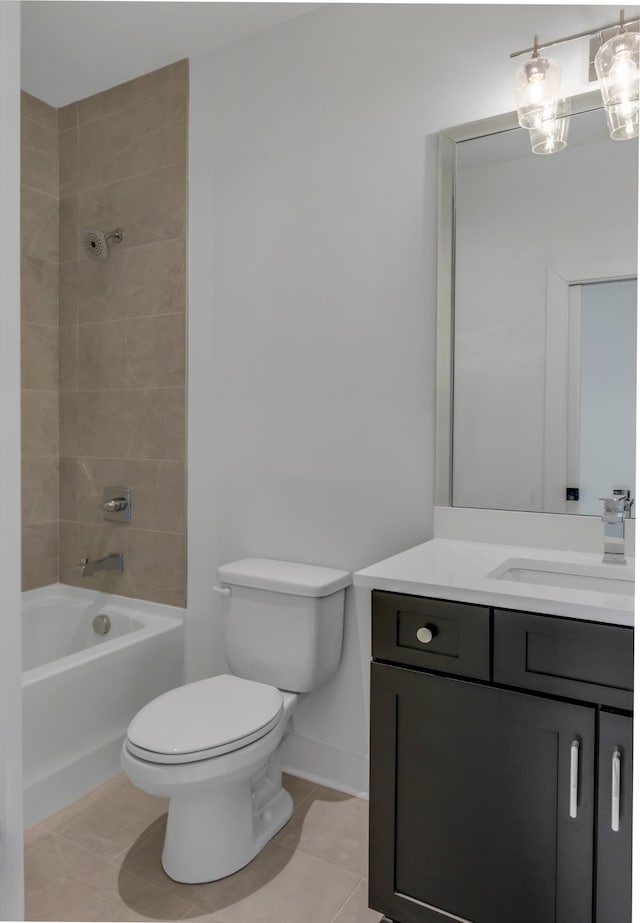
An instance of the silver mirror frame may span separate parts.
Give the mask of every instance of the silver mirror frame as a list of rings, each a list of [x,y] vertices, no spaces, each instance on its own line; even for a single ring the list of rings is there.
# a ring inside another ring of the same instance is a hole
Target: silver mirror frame
[[[453,403],[455,284],[455,183],[457,156],[456,147],[458,143],[519,128],[517,115],[515,111],[453,127],[440,132],[438,154],[437,275],[436,383],[436,447],[435,470],[435,505],[445,507],[453,507]],[[597,90],[570,98],[572,115],[604,108],[601,95]]]

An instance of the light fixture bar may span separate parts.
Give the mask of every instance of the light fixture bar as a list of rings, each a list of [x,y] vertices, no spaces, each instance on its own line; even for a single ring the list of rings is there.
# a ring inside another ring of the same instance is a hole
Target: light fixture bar
[[[547,42],[537,44],[510,54],[510,58],[514,58],[520,56],[531,53],[536,49],[542,49],[555,46],[582,38],[596,35],[607,30],[640,22],[640,17],[635,17],[630,19],[624,20],[619,19],[615,22],[595,29],[587,30]]]

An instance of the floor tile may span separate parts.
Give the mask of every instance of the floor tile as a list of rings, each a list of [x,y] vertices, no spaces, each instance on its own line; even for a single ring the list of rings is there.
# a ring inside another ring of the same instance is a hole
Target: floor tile
[[[122,867],[137,877],[144,878],[157,887],[164,887],[182,899],[201,908],[201,913],[216,914],[215,919],[228,923],[255,923],[259,921],[301,923],[308,920],[329,923],[357,884],[357,878],[349,873],[300,853],[296,853],[272,841],[251,863],[237,873],[215,882],[191,885],[174,882],[162,870],[160,858],[164,839],[165,819],[161,818],[150,828],[149,833],[138,841],[123,860]]]
[[[381,914],[368,908],[368,885],[365,880],[361,880],[355,890],[343,906],[332,923],[379,923],[383,918]]]
[[[361,878],[366,878],[368,874],[368,802],[321,786],[316,786],[310,794],[297,805],[290,821],[277,836],[277,842],[291,849],[297,849],[354,874]]]
[[[301,853],[293,853],[272,842],[263,852],[264,861],[261,866],[247,869],[216,884],[219,890],[209,892],[209,900],[215,894],[216,919],[224,923],[313,923],[330,923],[358,883],[354,875]]]
[[[53,835],[41,823],[25,831],[24,836],[24,846],[25,854],[31,849],[39,844],[44,840],[53,838]]]
[[[289,792],[295,804],[297,804],[313,792],[318,787],[316,783],[291,775],[287,773],[283,773],[282,778],[283,787]]]
[[[158,817],[166,812],[168,801],[150,796],[132,785],[125,776],[121,774],[86,804],[77,803],[75,812],[68,809],[45,822],[46,828],[75,844],[103,858],[112,859],[123,853]]]
[[[121,774],[25,833],[25,859],[27,894],[27,919],[113,921],[158,920],[197,920],[203,923],[378,923],[379,915],[367,908],[366,876],[367,803],[286,773],[282,781],[294,800],[295,813],[288,825],[247,867],[221,881],[189,886],[172,881],[162,870],[161,855],[165,835],[167,802],[150,796],[136,788]]]
[[[51,835],[29,850],[25,856],[26,920],[106,921],[176,920],[193,911],[191,905],[177,896],[159,888],[78,847],[59,836]]]

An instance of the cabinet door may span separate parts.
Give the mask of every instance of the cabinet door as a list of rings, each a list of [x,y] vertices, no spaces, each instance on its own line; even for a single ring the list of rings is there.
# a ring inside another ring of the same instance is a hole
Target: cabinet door
[[[400,923],[451,923],[451,919],[479,923],[588,923],[592,920],[592,890],[595,709],[375,663],[372,668],[370,905]]]
[[[631,923],[631,867],[632,845],[631,839],[632,799],[632,717],[602,712],[600,718],[598,790],[598,815],[596,903],[596,923]]]

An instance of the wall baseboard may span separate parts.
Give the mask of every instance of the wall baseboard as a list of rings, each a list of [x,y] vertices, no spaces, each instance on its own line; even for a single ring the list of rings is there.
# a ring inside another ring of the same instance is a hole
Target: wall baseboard
[[[286,750],[284,771],[319,784],[368,800],[369,780],[369,757],[340,749],[319,741],[300,736],[294,733]]]

